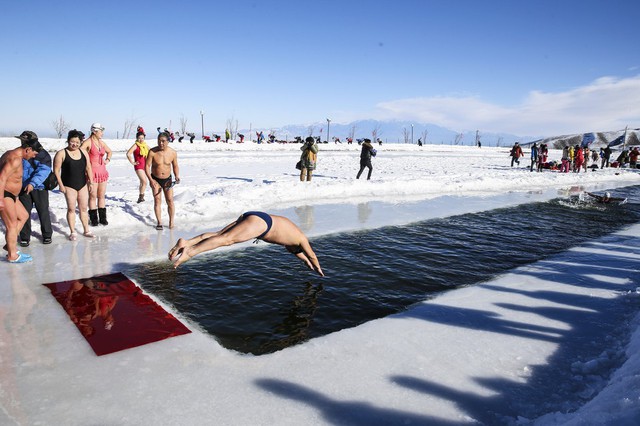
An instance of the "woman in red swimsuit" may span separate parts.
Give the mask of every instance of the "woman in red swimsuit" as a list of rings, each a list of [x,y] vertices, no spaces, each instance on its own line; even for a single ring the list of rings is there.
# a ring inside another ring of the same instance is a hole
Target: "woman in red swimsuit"
[[[127,152],[127,157],[130,163],[134,166],[134,170],[139,179],[139,195],[137,203],[143,202],[145,201],[144,196],[146,188],[148,183],[145,171],[146,161],[149,151],[149,147],[145,140],[145,134],[139,131],[136,135],[136,141]]]

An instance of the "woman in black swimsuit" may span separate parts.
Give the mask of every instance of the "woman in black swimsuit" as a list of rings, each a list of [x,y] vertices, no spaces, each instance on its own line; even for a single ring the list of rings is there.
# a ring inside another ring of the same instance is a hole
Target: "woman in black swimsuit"
[[[92,184],[91,179],[93,175],[90,162],[86,153],[80,149],[82,138],[81,133],[74,129],[69,131],[67,139],[68,148],[62,149],[55,154],[54,161],[54,172],[57,178],[60,190],[65,196],[67,207],[67,219],[70,230],[69,240],[74,241],[77,239],[75,228],[75,216],[76,204],[80,213],[80,218],[83,228],[83,235],[89,238],[94,237],[89,228],[88,215],[89,186]]]

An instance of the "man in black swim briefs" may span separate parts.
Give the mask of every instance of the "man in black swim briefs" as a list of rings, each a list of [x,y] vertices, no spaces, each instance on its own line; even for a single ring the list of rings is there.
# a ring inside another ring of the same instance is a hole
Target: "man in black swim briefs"
[[[227,246],[255,239],[284,246],[287,250],[303,261],[306,266],[320,275],[325,276],[307,238],[299,228],[287,218],[256,211],[250,211],[243,214],[235,221],[229,224],[219,231],[205,233],[187,240],[180,238],[168,254],[169,259],[173,262],[175,268],[199,253],[210,251],[222,246]]]
[[[6,152],[0,157],[0,193],[4,194],[0,200],[0,216],[5,225],[5,236],[6,244],[5,248],[8,252],[7,259],[10,263],[24,263],[32,260],[31,256],[17,251],[17,243],[18,235],[28,217],[28,213],[22,203],[16,201],[22,189],[23,169],[23,160],[32,160],[42,148],[34,132],[26,131],[19,136],[15,136],[21,140],[21,146]]]
[[[172,182],[172,177],[170,174],[168,178],[159,178],[152,174],[151,176],[153,180],[154,180],[159,184],[161,189],[169,188],[171,186]]]
[[[169,218],[169,227],[173,228],[175,215],[173,195],[173,183],[180,183],[177,152],[168,146],[170,136],[165,132],[161,132],[158,136],[158,146],[150,149],[146,162],[145,172],[149,180],[154,198],[154,210],[157,221],[156,230],[163,230],[161,206],[163,193],[166,200]],[[175,181],[172,183],[172,171],[175,176]]]
[[[250,211],[242,214],[236,223],[239,223],[245,219],[250,216],[256,216],[262,219],[266,223],[267,227],[265,231],[255,238],[260,241],[270,230],[273,225],[272,219],[270,215],[266,213],[257,211]]]

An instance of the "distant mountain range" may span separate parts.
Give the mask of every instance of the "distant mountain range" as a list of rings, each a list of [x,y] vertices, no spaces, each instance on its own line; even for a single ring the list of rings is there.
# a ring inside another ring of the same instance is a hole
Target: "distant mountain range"
[[[262,129],[266,139],[267,133],[274,132],[277,139],[284,139],[291,140],[298,136],[304,138],[310,135],[319,136],[323,141],[327,140],[327,130],[332,141],[335,136],[343,141],[354,132],[354,139],[365,138],[373,139],[373,132],[377,130],[377,137],[386,143],[416,143],[421,139],[423,143],[434,144],[451,144],[472,146],[476,144],[476,131],[461,133],[433,124],[415,123],[404,121],[390,121],[362,120],[345,124],[341,124],[330,122],[328,127],[326,122],[321,122],[308,125],[288,125],[280,128]],[[525,137],[504,133],[486,133],[479,131],[478,135],[482,144],[488,146],[505,146],[512,145],[515,141],[532,140],[537,137]],[[238,131],[248,136],[248,129],[243,129]],[[255,130],[251,138],[255,139]]]
[[[591,141],[588,146],[598,148],[607,146],[618,147],[640,145],[640,129],[628,129],[625,136],[625,130],[605,132],[593,132],[589,133],[549,137],[535,140],[522,144],[525,145],[530,145],[534,143],[546,143],[550,148],[559,149],[569,146],[581,145],[584,140]]]

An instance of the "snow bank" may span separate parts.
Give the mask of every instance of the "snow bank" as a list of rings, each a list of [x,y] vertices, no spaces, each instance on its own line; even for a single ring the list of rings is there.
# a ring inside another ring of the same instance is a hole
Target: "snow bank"
[[[466,209],[482,209],[640,183],[635,171],[610,169],[578,174],[532,173],[524,167],[509,168],[508,149],[431,145],[424,146],[380,145],[371,181],[354,180],[360,158],[358,146],[321,145],[318,168],[311,183],[300,183],[294,166],[300,155],[299,145],[211,144],[172,144],[179,154],[181,184],[175,187],[177,228],[157,233],[151,201],[136,205],[138,182],[124,155],[132,141],[107,141],[116,152],[109,166],[111,177],[107,192],[110,226],[96,228],[97,240],[68,242],[63,195],[53,192],[50,198],[55,232],[53,245],[43,247],[35,238],[28,250],[35,258],[30,265],[0,264],[0,273],[10,278],[0,282],[0,424],[275,424],[459,424],[464,423],[633,424],[640,416],[640,317],[631,324],[607,324],[621,332],[609,341],[581,326],[580,316],[617,308],[637,311],[637,264],[640,254],[640,224],[595,243],[603,248],[583,247],[599,267],[587,274],[582,252],[573,250],[479,285],[452,291],[402,313],[315,339],[305,344],[260,357],[242,355],[226,350],[192,323],[192,334],[97,358],[41,283],[112,273],[120,264],[163,258],[176,238],[190,235],[196,230],[215,228],[249,209],[291,212],[306,205],[319,207],[310,232],[317,235],[360,226],[344,215],[360,203],[369,203],[373,226],[406,223]],[[589,358],[559,359],[557,354],[570,353],[570,340],[580,329],[602,349]],[[565,406],[553,400],[555,388],[565,391],[581,379],[580,393]],[[53,151],[64,146],[62,141],[43,139],[46,148]],[[0,138],[1,149],[17,146],[17,139]],[[398,208],[377,209],[376,201]],[[626,349],[629,326],[635,331]],[[560,153],[552,150],[551,159],[559,159]],[[304,216],[289,216],[300,224]]]

